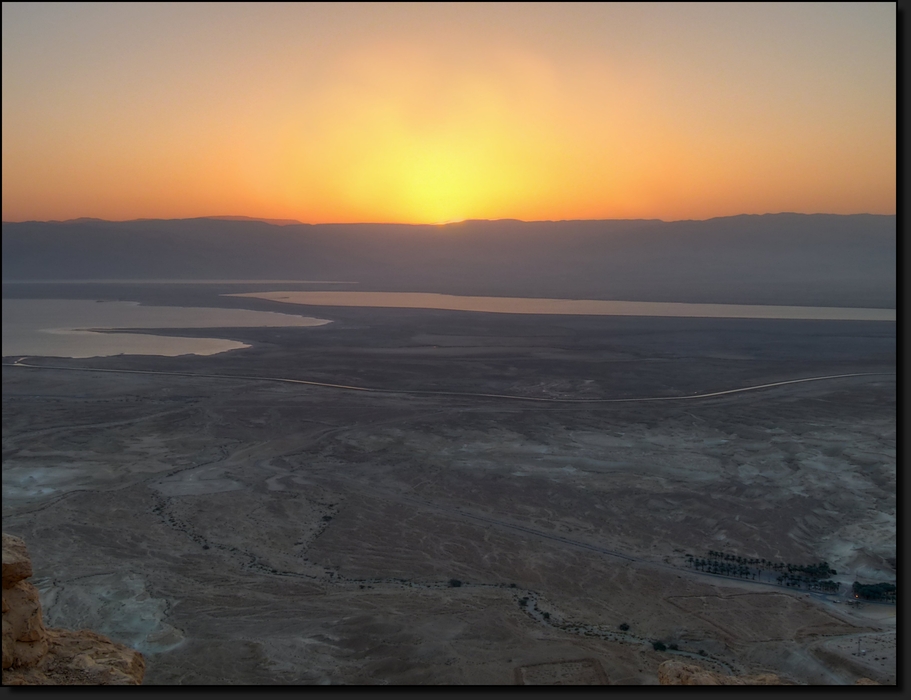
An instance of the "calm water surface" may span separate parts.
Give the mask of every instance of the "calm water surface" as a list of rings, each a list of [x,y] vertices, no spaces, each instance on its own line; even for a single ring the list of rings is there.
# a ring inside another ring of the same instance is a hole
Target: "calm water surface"
[[[234,309],[142,306],[135,302],[98,302],[89,300],[19,299],[2,299],[2,356],[46,356],[80,358],[133,354],[175,356],[188,354],[207,355],[248,347],[246,343],[226,339],[173,337],[149,334],[99,333],[90,329],[288,327],[321,326],[331,321],[288,314]]]
[[[722,318],[895,321],[897,312],[893,309],[707,304],[529,298],[463,296],[423,293],[411,293],[332,291],[300,292],[296,291],[276,291],[272,292],[233,294],[224,296],[249,297],[301,305],[414,308],[521,314],[590,315]]]

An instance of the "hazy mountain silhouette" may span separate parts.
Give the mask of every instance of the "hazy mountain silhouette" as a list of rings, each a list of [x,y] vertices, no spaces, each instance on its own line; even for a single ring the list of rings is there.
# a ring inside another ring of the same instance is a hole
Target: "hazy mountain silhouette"
[[[2,223],[3,280],[108,279],[328,279],[357,281],[361,290],[431,291],[440,293],[659,301],[896,307],[896,216],[775,214],[727,217],[701,221],[618,220],[541,222],[502,221],[467,221],[439,227],[386,224],[274,225],[258,220],[214,219],[42,222]]]
[[[303,222],[293,219],[279,219],[239,216],[233,216],[226,215],[222,216],[218,216],[200,217],[202,218],[218,220],[235,221],[255,221],[262,222],[278,226],[295,225],[299,225]]]

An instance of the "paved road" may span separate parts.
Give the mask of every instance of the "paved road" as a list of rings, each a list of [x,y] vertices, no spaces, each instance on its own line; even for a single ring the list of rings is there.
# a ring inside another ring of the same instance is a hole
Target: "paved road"
[[[241,375],[233,375],[137,370],[66,367],[49,365],[34,365],[23,362],[26,358],[22,357],[11,363],[3,363],[3,366],[64,371],[133,374],[215,379],[278,382],[350,391],[390,395],[415,396],[437,396],[492,399],[544,403],[571,404],[590,404],[698,400],[788,385],[852,377],[877,376],[895,376],[895,373],[878,372],[866,373],[853,373],[802,378],[706,393],[675,396],[643,397],[604,399],[570,399],[535,397],[475,392],[460,392],[425,390],[403,390],[383,389],[288,378]]]
[[[233,375],[137,370],[66,367],[49,365],[34,365],[23,362],[27,357],[21,357],[12,363],[3,363],[4,366],[62,371],[114,373],[213,379],[276,382],[378,394],[408,396],[441,396],[566,404],[597,404],[626,402],[698,400],[783,386],[853,377],[884,376],[895,377],[894,373],[879,372],[838,374],[795,379],[698,394],[675,396],[610,399],[572,399],[540,398],[486,393],[419,390],[394,390],[285,378],[244,375]],[[519,524],[467,511],[461,508],[449,507],[400,494],[384,492],[385,497],[455,516],[519,532],[636,563],[659,568],[670,569],[693,576],[718,578],[727,581],[735,580],[728,577],[643,559],[583,541]],[[764,587],[782,588],[774,583],[736,579],[738,583]],[[326,432],[337,433],[341,427]]]
[[[457,392],[418,390],[393,390],[278,377],[113,369],[83,368],[28,364],[24,356],[11,363],[3,363],[4,366],[61,371],[93,372],[167,376],[207,379],[278,382],[331,389],[389,395],[412,396],[431,396],[488,399],[558,404],[602,404],[611,403],[698,400],[805,383],[855,377],[889,376],[894,377],[894,373],[881,372],[853,373],[808,377],[711,392],[686,395],[609,399],[572,399],[542,398],[474,392]],[[714,577],[722,584],[734,582],[751,587],[774,588],[782,593],[803,596],[808,592],[783,589],[774,583],[736,579],[640,558],[601,546],[548,531],[470,511],[464,508],[445,505],[398,493],[374,488],[373,494],[452,517],[462,518],[471,521],[544,539],[561,544],[645,566],[668,570],[695,578]],[[801,650],[806,664],[815,666],[818,673],[832,683],[838,684],[847,682],[844,677],[833,672],[805,650]],[[320,433],[319,438],[344,430],[346,426],[339,426]],[[823,603],[829,597],[815,592],[809,595]],[[857,635],[839,635],[839,637],[853,637]],[[203,465],[194,465],[186,468],[195,468]],[[698,659],[695,654],[685,654]]]

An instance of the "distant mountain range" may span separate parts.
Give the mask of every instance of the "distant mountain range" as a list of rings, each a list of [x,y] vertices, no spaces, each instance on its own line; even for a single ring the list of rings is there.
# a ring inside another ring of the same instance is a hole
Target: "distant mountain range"
[[[266,223],[279,226],[290,225],[302,225],[302,222],[294,219],[275,219],[255,217],[223,215],[224,216],[193,217],[199,219],[235,221],[253,221]],[[59,221],[40,222],[42,223],[53,223],[72,224],[95,223],[99,222],[114,223],[99,218],[85,217]],[[164,221],[162,220],[141,218],[121,223],[129,223],[137,221]],[[10,222],[3,222],[4,225]]]
[[[216,216],[202,217],[209,219],[231,221],[256,221],[278,226],[297,225],[302,225],[302,222],[294,219],[275,219],[240,216],[226,216]]]
[[[700,221],[629,220],[525,222],[511,220],[462,222],[444,225],[348,224],[307,225],[291,221],[219,217],[173,220],[32,222],[2,223],[2,266],[4,282],[31,280],[116,279],[281,279],[357,281],[360,290],[419,291],[456,294],[721,303],[779,304],[896,308],[896,216],[771,214],[734,216]]]

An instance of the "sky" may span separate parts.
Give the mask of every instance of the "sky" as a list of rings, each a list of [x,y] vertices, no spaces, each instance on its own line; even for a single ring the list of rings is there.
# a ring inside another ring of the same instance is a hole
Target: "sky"
[[[70,4],[2,3],[2,219],[12,221],[95,217],[113,220],[231,215],[294,219],[307,223],[356,222],[438,223],[468,219],[544,220],[638,218],[673,220],[784,212],[895,214],[896,202],[896,8],[894,3],[518,4]]]

